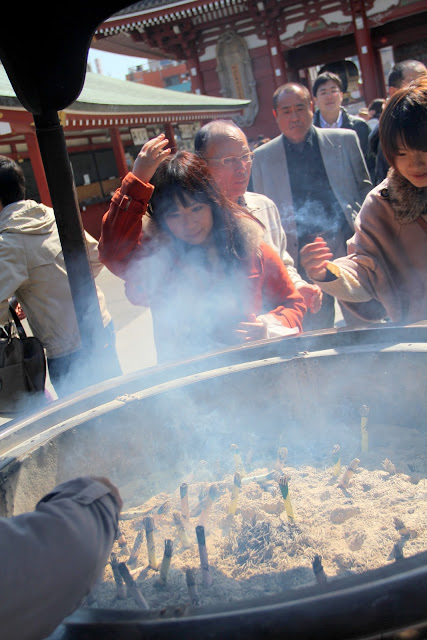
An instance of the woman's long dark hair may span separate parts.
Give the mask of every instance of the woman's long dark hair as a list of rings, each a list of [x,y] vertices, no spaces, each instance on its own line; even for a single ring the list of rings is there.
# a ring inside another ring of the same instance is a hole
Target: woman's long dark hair
[[[155,189],[150,201],[149,212],[152,219],[163,229],[167,229],[166,220],[167,213],[173,209],[175,203],[179,202],[184,206],[188,206],[189,198],[211,206],[213,217],[213,239],[219,255],[229,264],[244,259],[247,255],[248,250],[242,226],[239,222],[239,215],[243,212],[238,206],[224,196],[209,171],[206,162],[198,156],[187,151],[181,151],[168,157],[157,169],[151,181]]]

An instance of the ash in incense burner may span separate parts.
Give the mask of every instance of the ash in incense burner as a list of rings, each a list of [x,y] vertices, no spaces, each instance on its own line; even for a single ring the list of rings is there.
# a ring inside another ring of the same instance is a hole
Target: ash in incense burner
[[[294,453],[296,446],[290,434],[288,446],[272,450],[264,466],[253,466],[244,459],[244,447],[233,446],[228,460],[202,461],[171,494],[161,493],[122,514],[121,537],[114,547],[115,560],[129,567],[127,598],[123,597],[123,583],[116,584],[113,564],[106,568],[103,582],[94,588],[92,606],[117,609],[141,608],[138,599],[152,609],[190,604],[205,604],[246,599],[268,594],[275,594],[312,584],[325,584],[350,574],[362,573],[427,549],[427,448],[423,434],[412,432],[408,446],[392,447],[393,461],[386,457],[389,442],[408,441],[408,429],[371,424],[368,450],[366,420],[357,444],[343,431],[340,445],[323,443],[311,465],[306,455]],[[155,559],[154,547],[166,549],[162,564]],[[221,478],[215,474],[228,466],[228,472]],[[133,552],[125,551],[124,538]],[[411,470],[415,465],[419,470],[416,475]],[[360,458],[353,457],[356,450]],[[146,545],[140,543],[145,536]]]

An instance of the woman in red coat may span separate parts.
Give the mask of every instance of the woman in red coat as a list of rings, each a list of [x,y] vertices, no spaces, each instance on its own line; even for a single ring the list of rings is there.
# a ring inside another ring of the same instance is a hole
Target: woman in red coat
[[[188,152],[180,152],[172,156],[166,147],[168,140],[162,134],[144,145],[134,164],[132,172],[125,177],[120,188],[113,196],[109,210],[104,217],[99,247],[100,259],[111,271],[125,280],[126,294],[132,303],[151,307],[158,361],[172,361],[245,341],[300,332],[305,308],[303,300],[290,279],[283,263],[274,251],[262,241],[263,229],[259,223],[222,195],[202,159]]]

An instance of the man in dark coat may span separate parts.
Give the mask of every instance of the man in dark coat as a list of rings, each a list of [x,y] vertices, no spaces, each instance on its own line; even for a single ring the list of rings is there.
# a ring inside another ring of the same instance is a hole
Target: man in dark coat
[[[369,144],[369,139],[370,129],[365,120],[357,116],[352,115],[342,106],[343,98],[343,87],[342,82],[339,76],[329,71],[319,74],[312,86],[312,90],[314,98],[314,103],[317,108],[313,118],[313,125],[322,128],[341,128],[354,130],[357,133],[362,151],[371,177],[374,172],[374,159],[372,156]]]

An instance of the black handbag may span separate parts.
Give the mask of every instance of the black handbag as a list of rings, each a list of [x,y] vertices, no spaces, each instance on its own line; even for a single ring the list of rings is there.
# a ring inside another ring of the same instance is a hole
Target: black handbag
[[[2,327],[0,333],[0,412],[8,412],[15,411],[28,402],[29,396],[38,396],[44,394],[46,379],[46,358],[43,346],[38,338],[27,335],[13,307],[9,305],[9,310],[13,320]]]

